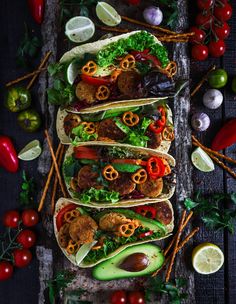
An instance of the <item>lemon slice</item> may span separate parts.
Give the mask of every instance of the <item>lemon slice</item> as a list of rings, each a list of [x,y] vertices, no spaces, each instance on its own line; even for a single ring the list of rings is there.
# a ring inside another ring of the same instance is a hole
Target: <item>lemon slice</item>
[[[87,255],[91,249],[97,242],[98,241],[94,241],[92,242],[83,244],[79,249],[76,254],[75,261],[76,259],[76,264],[79,265]]]
[[[203,172],[210,172],[214,170],[215,168],[213,161],[211,159],[205,151],[199,147],[193,151],[191,156],[191,160],[194,166],[199,170]]]
[[[74,61],[72,61],[69,65],[67,69],[67,79],[68,83],[72,85],[74,82],[79,72],[79,64]]]
[[[113,7],[107,3],[103,2],[98,2],[98,4],[96,6],[96,12],[97,16],[100,20],[100,21],[109,26],[114,26],[118,25],[121,21],[121,17]]]
[[[211,243],[203,243],[199,245],[193,250],[192,257],[192,264],[194,268],[198,273],[203,274],[211,274],[217,272],[222,266],[224,262],[224,255],[220,248],[217,246]]]
[[[38,140],[34,140],[30,142],[19,152],[18,157],[20,159],[26,161],[30,161],[35,159],[41,155],[42,149]]]
[[[78,43],[83,42],[88,40],[94,35],[95,29],[94,23],[88,18],[83,16],[77,16],[72,18],[66,23],[65,30],[65,35],[72,41]]]

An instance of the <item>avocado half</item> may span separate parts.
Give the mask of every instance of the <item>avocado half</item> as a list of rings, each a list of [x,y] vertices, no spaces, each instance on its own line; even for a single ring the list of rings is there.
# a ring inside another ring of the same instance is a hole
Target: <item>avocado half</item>
[[[103,281],[110,280],[118,279],[135,277],[144,276],[150,275],[158,269],[163,265],[165,259],[160,247],[153,244],[141,244],[135,246],[129,247],[124,250],[115,256],[99,264],[93,268],[92,274],[95,279]],[[123,265],[127,265],[128,260],[134,266],[136,262],[139,266],[133,271],[123,269]],[[140,256],[144,257],[145,256],[144,260],[148,262],[145,269],[138,271],[137,270],[140,266]]]

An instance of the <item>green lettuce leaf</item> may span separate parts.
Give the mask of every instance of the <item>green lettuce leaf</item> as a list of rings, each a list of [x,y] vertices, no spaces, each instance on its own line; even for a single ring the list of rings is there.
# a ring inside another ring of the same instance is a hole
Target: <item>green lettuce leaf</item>
[[[119,201],[119,193],[114,191],[109,191],[102,189],[96,189],[92,187],[88,190],[86,190],[81,194],[79,195],[79,199],[84,203],[90,203],[91,201],[102,202],[110,202],[114,203],[118,201]]]

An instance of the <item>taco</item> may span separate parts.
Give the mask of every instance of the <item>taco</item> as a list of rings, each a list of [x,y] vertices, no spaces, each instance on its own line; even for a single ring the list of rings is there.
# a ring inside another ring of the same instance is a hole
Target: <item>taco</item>
[[[173,195],[175,188],[175,174],[173,168],[175,165],[175,161],[173,157],[167,154],[151,150],[151,149],[126,146],[121,144],[103,143],[87,143],[86,145],[70,146],[65,155],[62,169],[65,182],[69,193],[72,198],[89,206],[104,208],[122,206],[136,206],[144,203],[162,201],[168,199]]]
[[[150,205],[141,206],[130,209],[123,208],[109,209],[99,209],[89,208],[72,200],[62,198],[57,201],[54,217],[54,231],[59,246],[67,258],[74,264],[83,268],[91,267],[118,254],[126,248],[135,245],[160,240],[169,236],[173,230],[174,224],[174,215],[171,203],[167,201],[160,202]]]
[[[75,113],[86,113],[111,108],[129,107],[131,103],[138,105],[150,104],[158,99],[164,99],[175,96],[177,88],[173,76],[177,71],[176,62],[169,62],[167,51],[163,45],[152,34],[145,31],[135,31],[130,33],[121,35],[76,47],[64,54],[59,63],[49,66],[49,72],[54,78],[54,87],[48,90],[48,98],[51,103],[60,105]]]
[[[63,144],[68,144],[72,143],[75,145],[90,141],[113,142],[117,142],[134,146],[145,147],[167,153],[174,138],[174,132],[172,116],[172,110],[163,101],[149,105],[137,107],[132,107],[124,109],[113,109],[91,114],[80,114],[70,113],[65,110],[59,110],[57,116],[57,130],[58,136]]]

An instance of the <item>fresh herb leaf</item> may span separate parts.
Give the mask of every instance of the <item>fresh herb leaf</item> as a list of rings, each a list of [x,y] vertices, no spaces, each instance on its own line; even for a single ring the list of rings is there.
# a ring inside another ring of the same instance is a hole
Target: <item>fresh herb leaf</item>
[[[85,131],[85,125],[80,124],[80,125],[72,129],[72,134],[74,134],[76,136],[72,143],[75,145],[79,144],[77,143],[80,142],[84,142],[94,140],[96,140],[98,136],[97,133],[90,134]]]
[[[23,184],[22,182],[21,188],[22,190],[19,195],[20,204],[25,205],[23,206],[28,206],[34,203],[34,194],[36,189],[36,185],[34,180],[33,177],[28,179],[24,170],[22,173]]]

